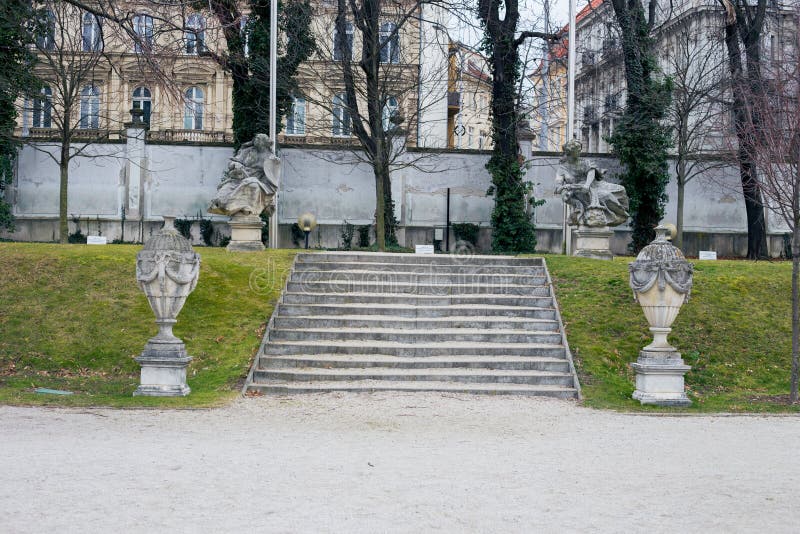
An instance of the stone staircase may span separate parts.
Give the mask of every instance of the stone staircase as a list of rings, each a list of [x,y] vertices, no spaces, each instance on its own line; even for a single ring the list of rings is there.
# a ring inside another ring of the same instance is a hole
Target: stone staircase
[[[544,260],[540,258],[325,252],[298,254],[282,295],[271,318],[260,349],[243,391],[282,394],[337,391],[440,391],[470,393],[538,395],[568,398],[579,397],[579,386]]]

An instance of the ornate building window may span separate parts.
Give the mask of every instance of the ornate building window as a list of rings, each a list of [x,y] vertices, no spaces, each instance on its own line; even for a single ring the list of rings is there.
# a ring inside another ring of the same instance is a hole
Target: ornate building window
[[[196,86],[192,86],[185,91],[184,127],[184,129],[191,130],[203,130],[204,94],[201,88]]]
[[[81,90],[79,129],[99,129],[100,93],[100,89],[93,85],[86,86]]]
[[[44,31],[37,36],[37,48],[44,50],[53,50],[55,47],[55,15],[49,8],[45,13],[43,19],[41,22],[44,27]]]
[[[351,120],[349,107],[347,103],[347,98],[346,93],[342,92],[334,96],[332,103],[332,118],[333,120],[332,135],[336,137],[349,137],[351,134]]]
[[[143,120],[145,124],[150,125],[152,102],[151,91],[145,87],[138,87],[133,92],[133,109],[143,110]]]
[[[306,100],[302,97],[293,96],[292,104],[290,112],[287,116],[286,131],[286,135],[305,135],[306,131]]]
[[[188,54],[201,54],[205,49],[205,20],[199,13],[194,13],[188,17],[186,24],[185,41],[185,52]]]
[[[399,63],[400,54],[399,43],[399,35],[396,24],[392,22],[386,22],[381,24],[380,29],[380,61],[383,63]]]
[[[395,125],[392,122],[392,118],[398,114],[399,105],[397,100],[394,96],[389,96],[384,105],[382,112],[382,118],[383,130],[387,132],[394,128]]]
[[[333,44],[334,48],[333,53],[333,57],[334,61],[341,61],[345,58],[352,60],[354,32],[353,24],[348,22],[346,25],[346,35],[340,37],[335,27],[333,31]]]
[[[33,99],[31,107],[32,123],[32,127],[37,128],[52,128],[52,89],[48,86],[46,86],[41,89],[39,97]]]
[[[96,16],[90,13],[86,13],[83,18],[82,35],[82,50],[85,52],[94,52],[101,51],[103,48],[102,37],[100,24]]]
[[[153,43],[153,19],[150,15],[144,14],[138,14],[133,19],[133,28],[137,38],[134,44],[134,50],[137,52],[141,52],[145,49],[151,48]]]

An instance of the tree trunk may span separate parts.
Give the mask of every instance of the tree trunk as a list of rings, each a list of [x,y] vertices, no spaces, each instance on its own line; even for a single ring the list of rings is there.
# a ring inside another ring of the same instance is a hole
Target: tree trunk
[[[792,361],[790,395],[790,402],[794,403],[798,402],[798,387],[800,383],[800,301],[799,296],[800,288],[798,288],[800,272],[800,226],[796,220],[793,232],[792,253]]]
[[[684,210],[685,189],[686,169],[686,162],[682,160],[678,163],[677,170],[677,203],[676,226],[677,230],[674,245],[683,251],[683,232]]]
[[[376,188],[376,243],[379,251],[386,251],[385,228],[386,219],[385,190],[385,186],[387,179],[381,170],[376,167],[374,169]]]
[[[737,18],[733,18],[725,25],[725,40],[732,83],[733,101],[732,108],[735,128],[739,147],[738,158],[747,219],[748,235],[747,259],[757,259],[767,257],[766,232],[763,203],[757,177],[757,168],[750,155],[753,154],[755,139],[761,123],[756,115],[748,117],[750,110],[744,94],[747,91],[761,91],[758,47],[761,28],[743,28],[743,35],[740,35],[739,23],[744,23]],[[745,39],[745,54],[749,71],[745,74],[742,62],[742,51],[739,38]]]
[[[68,243],[69,232],[68,221],[68,177],[69,155],[69,142],[62,143],[61,152],[59,163],[60,178],[59,199],[59,241],[62,245]]]

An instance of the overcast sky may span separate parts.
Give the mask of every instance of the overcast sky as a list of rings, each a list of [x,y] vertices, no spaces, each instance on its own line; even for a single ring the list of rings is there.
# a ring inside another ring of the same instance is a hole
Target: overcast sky
[[[543,0],[520,0],[520,9],[523,15],[518,30],[522,31],[527,29],[538,30],[543,30]],[[454,30],[454,35],[460,35],[460,40],[475,47],[482,37],[477,21],[465,22],[456,23],[450,30]],[[550,0],[551,19],[550,23],[551,29],[557,29],[566,25],[568,21],[569,0]],[[577,7],[578,11],[586,4],[586,0],[577,0]]]

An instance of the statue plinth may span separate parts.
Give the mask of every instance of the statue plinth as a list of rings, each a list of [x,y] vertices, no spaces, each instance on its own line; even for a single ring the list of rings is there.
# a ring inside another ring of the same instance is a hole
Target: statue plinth
[[[228,223],[231,230],[231,239],[225,250],[229,251],[246,252],[263,251],[265,248],[261,240],[262,230],[264,224],[260,217],[251,215],[234,215]]]
[[[610,239],[614,232],[607,226],[598,227],[580,226],[575,233],[576,237],[576,247],[575,256],[605,260],[612,260],[613,256],[610,250]]]

